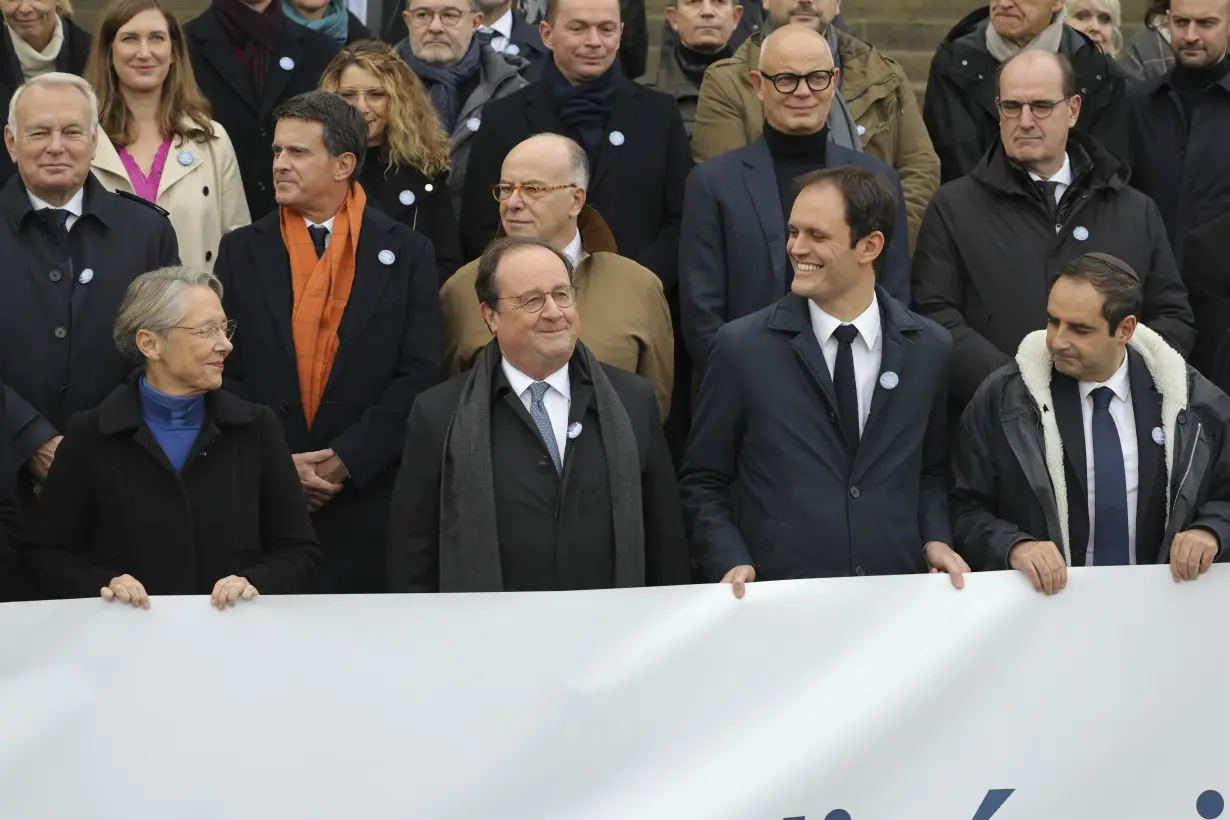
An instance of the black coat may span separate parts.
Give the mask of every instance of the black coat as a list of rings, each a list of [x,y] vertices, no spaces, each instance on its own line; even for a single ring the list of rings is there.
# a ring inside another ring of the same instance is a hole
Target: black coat
[[[998,142],[969,176],[941,186],[923,218],[913,261],[913,295],[918,311],[950,329],[954,344],[954,409],[959,413],[985,378],[1012,359],[1023,337],[1046,326],[1046,307],[1050,285],[1064,263],[1088,252],[1109,253],[1127,262],[1143,278],[1145,302],[1142,320],[1186,354],[1193,347],[1194,317],[1157,208],[1150,199],[1128,185],[1127,164],[1079,132],[1071,131],[1068,146],[1074,184],[1064,193],[1059,219],[1052,221],[1040,192],[1024,170],[1009,161]]]
[[[604,131],[606,135],[591,173],[587,202],[600,213],[612,231],[621,253],[657,273],[669,295],[677,285],[677,259],[685,183],[692,164],[688,139],[676,101],[670,96],[625,80],[619,89]],[[483,121],[500,124],[498,128],[483,128],[477,133],[467,169],[461,210],[462,250],[466,258],[476,258],[495,236],[499,225],[499,209],[490,187],[499,181],[504,158],[512,148],[529,137],[545,132],[568,134],[558,118],[548,85],[542,81],[484,106]],[[624,143],[614,146],[608,137],[618,131]]]
[[[93,44],[91,35],[70,20],[62,17],[63,44],[55,62],[54,71],[82,76]],[[25,82],[19,61],[6,27],[0,27],[0,72],[0,102],[6,115],[15,90]],[[7,151],[0,151],[0,185],[5,184],[17,171]]]
[[[947,36],[932,60],[926,89],[923,116],[941,166],[941,182],[948,182],[971,172],[991,146],[999,142],[999,114],[996,108],[998,60],[988,52],[984,38],[989,21],[989,8],[986,3],[963,19]],[[1126,97],[1126,74],[1113,59],[1102,52],[1087,36],[1069,27],[1064,27],[1059,51],[1072,60],[1082,104],[1076,127],[1090,134],[1122,158],[1130,158],[1130,109]]]
[[[492,373],[491,430],[496,513],[505,591],[525,591],[611,588],[614,584],[614,538],[608,476],[592,379],[575,355],[571,365],[571,399],[569,423],[580,423],[583,431],[565,447],[563,480],[556,474],[542,438],[520,398],[514,394],[500,366]],[[433,592],[438,590],[442,460],[448,430],[468,374],[464,373],[420,395],[411,412],[405,435],[405,455],[396,487],[388,543],[390,592]],[[631,419],[640,459],[646,578],[648,586],[689,582],[687,544],[673,466],[666,444],[651,383],[638,376],[603,364],[604,371]]]
[[[384,592],[384,548],[389,499],[401,454],[402,431],[412,404],[419,393],[437,382],[441,372],[441,321],[436,268],[429,242],[373,207],[363,212],[353,288],[339,328],[340,344],[317,416],[309,430],[302,407],[291,326],[293,295],[288,256],[282,241],[277,211],[223,238],[215,271],[224,283],[226,315],[239,323],[226,372],[227,389],[276,411],[293,454],[333,448],[351,475],[340,494],[312,516],[325,555],[313,592]]]
[[[238,57],[214,11],[208,9],[184,27],[190,59],[198,86],[211,105],[214,119],[225,128],[234,146],[251,216],[258,219],[276,208],[272,180],[272,143],[276,124],[271,112],[278,104],[296,95],[316,89],[324,70],[341,47],[328,35],[310,30],[287,19],[283,20],[278,51],[270,66],[261,97],[257,99]]]
[[[878,382],[856,457],[851,462],[837,418],[837,401],[829,369],[812,325],[806,300],[792,294],[751,315],[727,324],[719,331],[697,399],[695,418],[679,480],[695,556],[709,581],[717,581],[734,566],[753,564],[758,580],[911,573],[926,571],[924,545],[931,541],[952,544],[946,500],[947,432],[947,386],[951,365],[951,341],[946,330],[904,308],[881,288],[876,289],[881,311],[881,374],[896,373],[899,380],[892,390]]]
[[[1187,237],[1182,271],[1184,283],[1188,289],[1196,324],[1197,336],[1191,359],[1191,364],[1223,391],[1230,390],[1230,267],[1226,264],[1230,256],[1230,212],[1190,232]]]
[[[74,416],[45,483],[36,520],[29,530],[27,560],[39,591],[47,597],[94,597],[116,576],[128,573],[142,583],[149,595],[208,595],[218,580],[233,574],[244,577],[263,594],[302,593],[305,581],[320,554],[306,511],[298,478],[275,414],[219,390],[206,395],[206,421],[181,472],[175,470],[143,420],[138,379],[134,376],[97,408]]]
[[[430,240],[433,248],[439,283],[442,284],[465,263],[461,256],[458,225],[447,185],[447,171],[430,180],[418,169],[401,165],[391,173],[376,157],[369,155],[360,174],[360,181],[368,197],[368,203],[407,227],[415,230]]]
[[[133,364],[116,351],[112,334],[117,310],[130,283],[140,274],[179,262],[175,231],[164,214],[141,198],[108,193],[91,174],[86,180],[83,216],[74,223],[67,244],[56,243],[32,208],[21,178],[15,175],[0,191],[0,255],[8,272],[0,286],[0,379],[7,389],[8,430],[17,464],[24,464],[39,445],[62,430],[72,414],[95,407],[133,370]],[[79,280],[88,269],[91,273],[85,285]]]
[[[375,36],[371,29],[367,28],[354,13],[348,11],[347,45],[357,41],[375,39]]]
[[[511,34],[509,44],[516,46],[515,54],[530,63],[522,72],[522,76],[530,83],[535,83],[541,78],[545,62],[552,59],[550,50],[546,48],[541,36],[538,24],[527,22],[522,14],[514,12]],[[509,53],[507,46],[504,53]]]
[[[1226,137],[1230,132],[1230,75],[1226,76],[1204,93],[1201,104],[1194,110],[1190,129],[1185,123],[1176,92],[1171,87],[1167,76],[1135,85],[1129,95],[1133,112],[1132,132],[1134,140],[1131,183],[1138,189],[1153,199],[1160,211],[1177,260],[1183,265],[1183,243],[1189,232],[1230,210],[1230,151],[1226,151]]]
[[[21,524],[21,514],[17,499],[15,479],[17,472],[17,464],[13,457],[11,444],[7,436],[0,435],[0,603],[28,598],[29,588],[18,559],[17,540]],[[5,391],[0,388],[0,431],[7,425],[4,396]]]
[[[750,145],[716,157],[696,168],[688,179],[679,257],[682,330],[692,360],[702,368],[721,325],[771,305],[789,291],[793,275],[786,251],[787,229],[772,155],[762,136]],[[910,265],[905,203],[896,170],[865,154],[854,152],[829,142],[822,168],[848,164],[883,173],[896,189],[898,198],[897,223],[876,279],[889,294],[907,306],[910,302]]]

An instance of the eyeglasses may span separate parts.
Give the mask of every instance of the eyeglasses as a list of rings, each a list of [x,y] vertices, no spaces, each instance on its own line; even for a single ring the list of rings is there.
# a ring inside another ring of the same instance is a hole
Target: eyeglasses
[[[517,308],[529,313],[539,313],[545,306],[548,294],[537,291],[529,291],[518,296],[512,297],[503,297],[498,300],[515,302]],[[554,289],[549,294],[556,306],[562,309],[570,307],[576,302],[576,287],[568,286]]]
[[[1013,120],[1020,117],[1024,108],[1028,107],[1034,119],[1044,119],[1049,117],[1057,106],[1068,101],[1070,97],[1065,97],[1055,101],[1041,100],[1024,102],[1015,100],[998,100],[997,106],[1002,115]]]
[[[494,198],[498,201],[503,202],[511,198],[514,193],[520,191],[523,200],[530,203],[537,201],[543,194],[559,190],[578,187],[574,184],[544,185],[525,183],[500,183],[491,186]]]
[[[421,28],[429,26],[435,17],[438,15],[443,25],[450,28],[458,26],[464,16],[462,11],[452,8],[447,8],[437,12],[429,9],[418,9],[409,13],[413,24]]]
[[[781,94],[793,94],[802,80],[806,79],[807,87],[813,92],[825,91],[831,84],[835,73],[834,69],[812,71],[804,75],[782,72],[775,74],[761,74],[762,78],[771,82],[774,88]]]
[[[212,324],[199,327],[172,326],[172,329],[178,329],[183,330],[190,335],[202,340],[210,339],[221,333],[228,340],[232,339],[237,327],[237,322],[234,320],[229,320],[221,324]]]

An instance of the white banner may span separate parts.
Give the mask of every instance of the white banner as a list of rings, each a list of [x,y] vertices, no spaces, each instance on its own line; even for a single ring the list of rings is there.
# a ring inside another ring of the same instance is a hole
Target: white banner
[[[425,819],[430,820],[984,820],[1195,820],[1223,816],[1221,793],[1230,797],[1230,660],[1224,631],[1230,619],[1230,570],[1217,565],[1202,581],[1175,585],[1164,567],[1076,569],[1064,593],[1045,599],[1014,573],[974,574],[960,593],[941,575],[753,584],[741,602],[720,586],[558,594],[264,598],[219,614],[204,599],[156,598],[147,612],[94,600],[0,605],[0,818],[11,820]]]

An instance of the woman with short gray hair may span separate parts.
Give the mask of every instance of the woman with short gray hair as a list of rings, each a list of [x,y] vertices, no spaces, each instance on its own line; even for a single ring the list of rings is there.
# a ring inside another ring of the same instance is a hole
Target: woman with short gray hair
[[[264,593],[299,593],[320,555],[296,472],[279,422],[270,409],[246,402],[220,389],[235,327],[222,310],[222,284],[210,272],[172,266],[145,274],[130,283],[113,328],[116,347],[142,366],[97,408],[72,417],[46,482],[30,539],[29,568],[41,592],[50,597],[100,597],[148,608],[150,595],[207,594],[219,609]]]

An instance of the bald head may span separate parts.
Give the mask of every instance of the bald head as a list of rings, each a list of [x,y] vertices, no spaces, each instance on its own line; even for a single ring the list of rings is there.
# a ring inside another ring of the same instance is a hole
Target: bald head
[[[795,73],[804,73],[801,66],[815,66],[808,70],[822,69],[832,69],[834,65],[832,53],[824,36],[816,31],[814,27],[800,23],[794,23],[774,30],[762,43],[758,68],[761,73],[774,74],[782,70],[789,70]],[[797,67],[783,69],[778,66],[788,62]]]
[[[554,134],[541,134],[523,141],[508,152],[502,167],[500,183],[516,190],[500,202],[501,223],[507,235],[544,239],[561,252],[578,233],[577,219],[585,203],[589,172],[586,154],[576,142],[566,137]]]
[[[583,148],[576,141],[558,134],[544,133],[526,139],[510,150],[505,159],[505,168],[510,163],[521,166],[531,165],[541,169],[543,173],[555,173],[567,177],[567,181],[579,188],[587,188],[589,183],[589,167],[588,158]]]
[[[1036,50],[1022,53],[1005,63],[1000,70],[997,104],[1000,114],[999,126],[1001,142],[1008,157],[1047,180],[1061,168],[1065,160],[1069,132],[1079,119],[1081,99],[1077,94],[1071,65],[1065,56]]]
[[[1066,56],[1052,52],[1037,50],[1029,50],[1012,57],[999,68],[998,95],[1003,99],[1017,99],[1004,92],[1005,84],[1015,85],[1026,79],[1033,78],[1039,85],[1054,89],[1050,99],[1070,97],[1076,93],[1076,79],[1071,63]]]
[[[811,26],[800,24],[791,24],[776,30],[764,40],[759,59],[759,70],[752,73],[752,85],[763,104],[766,123],[783,134],[808,135],[819,133],[826,124],[838,81],[832,53],[824,37]]]

